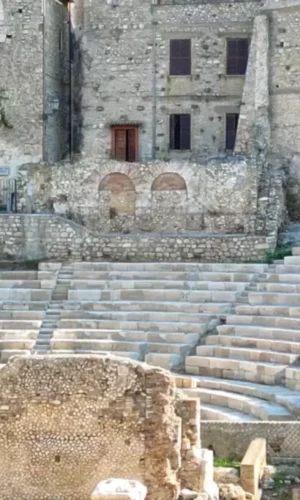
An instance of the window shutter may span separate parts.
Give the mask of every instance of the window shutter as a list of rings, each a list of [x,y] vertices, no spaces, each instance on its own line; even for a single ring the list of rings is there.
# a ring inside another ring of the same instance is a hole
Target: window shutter
[[[170,40],[170,75],[191,75],[191,39],[185,39],[183,40]]]
[[[227,75],[244,75],[246,72],[248,59],[249,47],[249,39],[245,38],[246,39],[235,39],[227,40]]]
[[[180,116],[180,149],[185,150],[186,150],[190,149],[191,143],[191,116],[188,114],[183,114],[181,115]]]
[[[175,149],[175,115],[173,114],[170,115],[169,130],[170,148],[171,150]]]

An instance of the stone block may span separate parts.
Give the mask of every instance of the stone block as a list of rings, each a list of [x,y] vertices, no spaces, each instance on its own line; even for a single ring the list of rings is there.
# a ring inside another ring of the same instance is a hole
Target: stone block
[[[259,481],[263,473],[264,468],[266,464],[266,439],[262,438],[257,438],[251,442],[241,463],[240,471],[241,481],[241,485],[244,490],[252,494],[257,498],[259,486]]]
[[[147,492],[147,488],[141,483],[137,481],[131,480],[117,479],[113,478],[101,482],[97,485],[93,493],[92,492],[91,500],[145,500]]]

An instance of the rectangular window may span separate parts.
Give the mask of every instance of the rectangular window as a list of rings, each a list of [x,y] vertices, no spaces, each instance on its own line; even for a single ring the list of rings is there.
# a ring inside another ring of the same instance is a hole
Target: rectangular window
[[[170,114],[170,150],[189,150],[191,145],[191,118],[190,114]]]
[[[233,151],[235,146],[236,135],[238,124],[239,114],[235,113],[229,113],[227,114],[226,115],[226,150]]]
[[[227,39],[227,75],[245,75],[247,67],[250,40],[246,38],[239,39]]]
[[[170,40],[170,75],[176,76],[177,75],[191,75],[191,39],[184,39],[182,40]]]

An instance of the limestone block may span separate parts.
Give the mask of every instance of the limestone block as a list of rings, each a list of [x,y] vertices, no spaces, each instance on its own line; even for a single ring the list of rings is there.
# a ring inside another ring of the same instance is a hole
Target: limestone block
[[[239,473],[237,469],[232,467],[215,467],[214,470],[214,481],[218,484],[239,484],[240,480]]]
[[[120,479],[114,478],[113,478],[100,482],[96,487],[93,493],[92,492],[91,500],[144,500],[146,497],[147,489],[144,485],[137,481]]]
[[[300,487],[296,487],[292,489],[292,500],[300,500]]]

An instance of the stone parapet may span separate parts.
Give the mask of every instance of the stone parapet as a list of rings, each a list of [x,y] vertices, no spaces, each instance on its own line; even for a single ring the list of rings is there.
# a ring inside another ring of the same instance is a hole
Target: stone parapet
[[[127,235],[123,234],[104,234],[87,230],[86,228],[60,216],[53,215],[0,214],[0,255],[2,259],[9,259],[22,261],[29,260],[56,260],[60,261],[71,260],[79,261],[84,260],[93,260],[146,261],[190,261],[213,262],[231,262],[260,261],[264,259],[267,250],[274,250],[276,243],[276,234],[268,236],[254,235],[234,235],[192,234],[188,235],[160,234]]]

